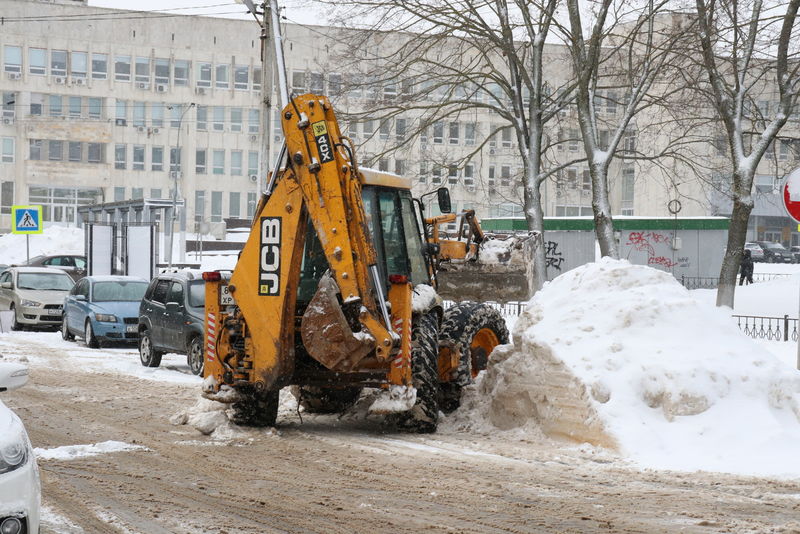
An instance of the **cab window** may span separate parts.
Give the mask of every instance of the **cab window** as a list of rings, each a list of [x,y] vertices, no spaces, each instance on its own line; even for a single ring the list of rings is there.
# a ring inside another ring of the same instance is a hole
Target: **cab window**
[[[169,291],[166,303],[176,303],[183,307],[184,301],[184,292],[183,287],[180,282],[173,282]]]
[[[405,242],[411,270],[411,279],[414,284],[429,284],[430,280],[423,252],[420,230],[417,224],[413,202],[409,193],[403,192],[400,199],[402,210],[403,227],[405,232]]]
[[[378,201],[387,275],[399,274],[408,276],[410,275],[405,245],[405,237],[403,231],[397,192],[393,191],[379,191],[378,196]]]
[[[159,280],[155,287],[153,291],[152,297],[152,301],[158,303],[165,304],[167,295],[170,287],[170,280]]]

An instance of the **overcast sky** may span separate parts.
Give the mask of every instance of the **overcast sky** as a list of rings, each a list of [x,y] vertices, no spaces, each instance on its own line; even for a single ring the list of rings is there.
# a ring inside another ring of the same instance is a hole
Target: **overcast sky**
[[[89,5],[93,6],[122,9],[131,9],[147,11],[154,10],[175,10],[170,12],[191,15],[207,15],[228,18],[248,18],[252,19],[252,15],[248,14],[245,6],[232,0],[137,0],[137,2],[127,2],[120,0],[89,0]],[[304,24],[324,24],[324,12],[320,7],[313,7],[312,0],[278,0],[279,5],[289,21]],[[259,4],[261,0],[254,0],[254,4]]]

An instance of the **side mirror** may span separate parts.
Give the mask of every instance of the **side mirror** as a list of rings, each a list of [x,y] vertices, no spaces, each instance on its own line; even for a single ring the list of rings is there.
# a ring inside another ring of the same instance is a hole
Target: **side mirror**
[[[86,301],[87,299],[86,295],[80,294],[77,294],[73,296],[76,301]]]
[[[28,368],[24,365],[8,362],[0,362],[0,392],[8,391],[20,388],[27,383],[29,377]]]
[[[13,289],[13,285],[12,282],[2,282],[4,283],[0,284],[0,288],[7,289]]]
[[[437,196],[439,208],[440,212],[444,214],[450,213],[452,208],[450,196],[449,191],[446,187],[442,187],[437,190]]]

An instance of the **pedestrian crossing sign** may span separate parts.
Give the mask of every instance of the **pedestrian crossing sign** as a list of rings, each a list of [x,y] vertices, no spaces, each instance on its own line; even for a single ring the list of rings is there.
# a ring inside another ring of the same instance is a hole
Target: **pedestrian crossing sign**
[[[12,206],[12,234],[35,234],[43,232],[42,217],[42,206],[39,205],[35,206]]]

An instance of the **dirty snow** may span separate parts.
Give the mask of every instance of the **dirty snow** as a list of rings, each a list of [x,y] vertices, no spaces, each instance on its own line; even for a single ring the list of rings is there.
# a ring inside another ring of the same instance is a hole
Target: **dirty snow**
[[[435,290],[431,286],[424,284],[419,284],[414,287],[412,294],[412,311],[415,313],[423,313],[428,311],[436,302],[439,297]]]
[[[774,476],[800,476],[800,465],[796,460],[796,444],[800,442],[800,375],[763,346],[742,334],[730,317],[730,310],[720,309],[693,296],[667,273],[617,260],[604,259],[561,275],[534,297],[516,325],[515,344],[497,352],[464,405],[470,417],[508,429],[546,429],[615,448],[641,466],[660,469],[703,470]],[[544,373],[563,381],[564,388],[572,388],[577,407],[556,410],[535,388]],[[576,415],[584,419],[570,429],[567,419]],[[473,396],[490,394],[482,403]]]
[[[148,451],[149,449],[143,446],[110,440],[104,442],[93,444],[64,446],[47,449],[43,448],[35,448],[34,452],[38,460],[71,460],[88,457],[117,452],[138,451]]]

